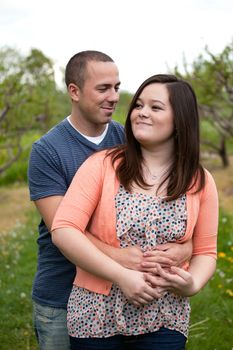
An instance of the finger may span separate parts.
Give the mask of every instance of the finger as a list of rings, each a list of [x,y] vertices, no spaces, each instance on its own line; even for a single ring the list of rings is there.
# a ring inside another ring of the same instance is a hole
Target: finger
[[[156,291],[161,294],[163,294],[168,291],[163,287],[156,287]]]
[[[132,303],[134,306],[138,307],[142,307],[143,305],[138,302],[139,301],[129,300],[131,304]]]
[[[172,266],[171,269],[171,271],[175,273],[181,277],[185,280],[188,280],[190,278],[191,274],[187,271],[181,268],[174,266]]]
[[[143,306],[151,302],[151,300],[152,302],[154,298],[153,298],[150,296],[146,294],[145,295],[139,296],[138,296],[134,299],[131,300],[131,301],[134,305],[142,307]]]
[[[147,276],[145,276],[145,280],[147,279],[146,283],[147,282],[148,283],[147,288],[145,291],[145,292],[147,295],[146,297],[144,293],[144,298],[149,301],[160,298],[162,296],[161,292],[156,289],[155,286],[157,287],[157,284],[154,285],[154,281],[151,277],[150,279],[151,276],[147,274]]]
[[[157,267],[157,273],[164,279],[168,282],[169,282],[171,287],[175,287],[183,285],[185,285],[187,281],[190,277],[191,276],[188,272],[183,270],[185,272],[185,277],[185,278],[183,277],[184,275],[180,270],[182,270],[182,269],[179,268],[179,274],[178,275],[175,271],[176,267],[171,267],[171,269],[173,272],[174,273],[170,273],[164,270],[166,269],[162,269],[160,265],[159,264]]]
[[[162,297],[163,293],[163,291],[158,289],[156,286],[154,289],[154,286],[150,292],[150,300],[148,299],[147,298],[148,302],[152,302],[154,299],[158,299]]]
[[[163,243],[165,244],[160,244],[156,245],[154,249],[160,251],[164,251],[168,250],[171,246],[170,247],[170,243]]]
[[[157,276],[151,275],[148,274],[146,278],[148,283],[150,283],[152,285],[153,289],[158,287],[166,288],[166,287],[170,286],[170,282],[169,282],[166,280],[162,278]]]
[[[149,267],[152,266],[148,264],[154,264],[158,263],[162,265],[171,266],[174,264],[173,260],[167,257],[159,255],[152,255],[154,256],[149,256],[143,257],[142,266],[147,267]]]
[[[150,250],[148,251],[143,252],[143,257],[150,257],[159,256],[157,255],[162,256],[166,254],[164,251],[163,251]]]
[[[146,273],[151,273],[149,274],[157,275],[157,272],[156,267],[147,267],[149,268],[144,267],[140,269],[142,270],[142,271]]]
[[[156,267],[156,263],[152,261],[148,261],[150,260],[146,261],[143,261],[141,264],[142,267],[149,268]]]
[[[165,293],[169,291],[168,290],[164,288],[159,287],[155,287],[157,288],[153,288],[155,289],[158,296],[157,300],[158,298],[162,298],[165,294]]]

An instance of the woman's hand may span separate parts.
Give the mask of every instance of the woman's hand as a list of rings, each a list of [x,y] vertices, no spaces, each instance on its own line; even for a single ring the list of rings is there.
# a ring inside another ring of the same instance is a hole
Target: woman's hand
[[[161,287],[167,290],[175,293],[182,296],[190,296],[194,295],[200,291],[206,284],[213,275],[215,271],[216,267],[216,261],[214,257],[205,255],[194,255],[191,260],[188,271],[178,267],[172,266],[170,269],[162,268],[158,263],[154,269],[153,275],[146,275],[147,279],[146,279],[152,286]]]
[[[116,282],[119,286],[126,297],[129,301],[136,306],[142,306],[153,301],[155,299],[160,298],[163,294],[163,288],[154,288],[147,280],[146,273],[123,268],[125,269]]]
[[[178,267],[172,266],[169,270],[161,267],[158,263],[154,270],[154,274],[147,274],[146,277],[147,282],[153,286],[160,287],[166,290],[182,296],[191,296],[197,293],[198,291],[195,285],[194,279],[190,272],[187,271]]]

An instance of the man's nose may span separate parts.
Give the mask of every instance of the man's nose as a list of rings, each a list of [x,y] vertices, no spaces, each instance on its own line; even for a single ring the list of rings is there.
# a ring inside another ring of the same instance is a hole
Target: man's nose
[[[119,101],[119,97],[120,97],[119,91],[118,91],[113,88],[114,89],[111,89],[108,97],[109,101],[113,102],[117,102]]]

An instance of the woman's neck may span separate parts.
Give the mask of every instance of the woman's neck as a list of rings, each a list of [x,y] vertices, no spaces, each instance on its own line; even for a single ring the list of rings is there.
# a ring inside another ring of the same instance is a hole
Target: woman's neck
[[[172,163],[173,157],[172,150],[165,146],[165,147],[159,149],[153,150],[141,147],[142,157],[143,155],[144,165],[145,165],[150,168],[155,169],[161,169],[168,165]]]

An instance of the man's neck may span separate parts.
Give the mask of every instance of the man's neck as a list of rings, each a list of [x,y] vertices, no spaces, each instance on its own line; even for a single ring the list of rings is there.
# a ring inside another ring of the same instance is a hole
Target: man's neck
[[[94,130],[93,130],[90,128],[80,128],[79,125],[77,126],[78,123],[73,122],[73,120],[71,116],[70,115],[67,119],[74,129],[78,131],[78,132],[84,136],[89,137],[94,137],[92,138],[98,137],[104,134],[108,126],[108,124],[103,124],[99,126],[102,128],[98,128],[98,124]]]
[[[71,114],[69,117],[69,121],[74,128],[79,132],[84,135],[91,137],[97,137],[103,134],[106,128],[107,124],[93,124],[86,122],[88,123],[79,123],[79,120],[76,118]]]

